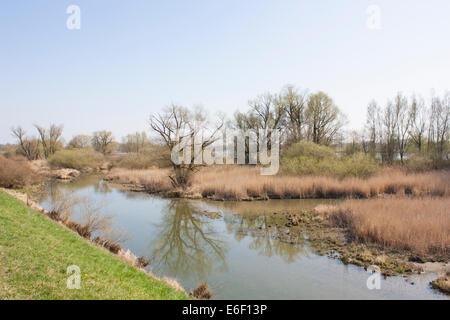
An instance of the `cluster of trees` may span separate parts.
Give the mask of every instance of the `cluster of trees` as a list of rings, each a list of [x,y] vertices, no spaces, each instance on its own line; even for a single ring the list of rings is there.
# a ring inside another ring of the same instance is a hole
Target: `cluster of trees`
[[[260,130],[266,133],[269,143],[271,132],[278,129],[282,134],[282,145],[287,145],[304,140],[323,145],[331,145],[336,141],[342,128],[346,122],[345,117],[329,96],[322,92],[311,94],[288,85],[279,93],[274,94],[268,93],[259,96],[249,102],[249,110],[245,112],[236,112],[232,121],[228,123],[228,127],[238,132],[254,132],[254,136],[258,138]],[[174,170],[174,175],[170,177],[175,186],[188,185],[190,173],[201,163],[197,163],[196,156],[204,152],[206,148],[224,137],[218,134],[225,125],[224,118],[219,116],[213,122],[201,108],[189,109],[175,105],[171,105],[158,114],[151,116],[150,125],[152,131],[158,135],[171,153],[176,146],[178,151],[184,154],[185,149],[192,159],[186,163],[171,163]],[[195,137],[201,130],[203,139],[200,144],[194,143],[190,140],[181,147],[179,143],[183,138]],[[248,141],[246,141],[247,159],[249,148]]]
[[[384,163],[392,164],[397,154],[403,164],[407,153],[414,153],[428,156],[435,161],[439,160],[448,159],[449,147],[450,125],[450,92],[448,92],[442,97],[433,97],[428,105],[423,98],[414,96],[409,99],[399,93],[382,108],[378,105],[376,101],[372,101],[367,108],[367,120],[364,134],[360,144],[363,151],[367,153],[375,154],[380,153]]]
[[[122,138],[122,142],[119,147],[119,151],[127,153],[140,153],[144,151],[149,147],[152,145],[152,144],[149,138],[146,133],[147,132],[142,131],[144,132],[137,132],[133,134],[129,134],[125,137]]]
[[[402,163],[411,154],[425,155],[434,161],[448,159],[450,148],[449,140],[450,130],[450,91],[442,97],[433,97],[428,104],[423,98],[415,96],[408,98],[399,93],[382,108],[376,101],[370,102],[367,108],[367,117],[366,124],[362,132],[352,132],[346,139],[342,130],[346,122],[346,117],[325,92],[312,93],[287,85],[278,94],[267,93],[250,100],[247,111],[235,113],[231,121],[225,123],[224,116],[218,116],[216,120],[212,121],[205,110],[200,108],[189,109],[172,104],[150,118],[150,128],[161,140],[162,144],[157,144],[150,139],[145,132],[138,132],[125,136],[120,144],[116,142],[111,132],[106,130],[94,132],[91,136],[85,135],[76,135],[65,147],[69,149],[93,149],[105,155],[118,150],[123,152],[137,155],[134,160],[144,162],[144,158],[150,154],[160,153],[163,144],[170,153],[183,137],[194,136],[202,130],[204,139],[201,146],[185,146],[192,149],[191,157],[195,158],[195,152],[202,152],[221,137],[217,134],[226,126],[239,132],[253,131],[257,137],[261,128],[269,135],[274,130],[280,130],[282,134],[282,147],[287,147],[302,140],[325,146],[344,145],[346,154],[361,152],[375,156],[380,155],[384,163],[392,164],[397,156]],[[29,137],[21,127],[13,128],[11,133],[16,137],[18,152],[30,160],[50,157],[57,151],[63,149],[62,126],[52,125],[48,128],[35,125],[37,136]],[[196,164],[192,158],[192,165],[186,168],[181,165],[172,164],[175,170],[174,184],[186,184],[186,177]]]
[[[42,158],[47,158],[52,155],[57,151],[63,148],[62,134],[63,126],[51,125],[48,129],[35,124],[35,127],[38,133],[38,137],[28,137],[25,130],[20,127],[12,128],[11,130],[14,137],[16,138],[18,147],[18,152],[24,156],[29,160],[34,160]]]
[[[47,159],[53,155],[58,151],[64,149],[65,144],[62,137],[63,127],[52,124],[49,128],[45,128],[38,125],[35,125],[38,135],[37,136],[28,136],[25,130],[20,126],[11,129],[12,134],[16,139],[17,148],[14,153],[22,155],[29,160]],[[105,155],[113,152],[118,148],[118,144],[114,140],[112,132],[105,130],[94,132],[92,136],[84,135],[76,135],[66,146],[67,149],[84,149],[91,148]]]
[[[234,116],[234,127],[241,131],[253,130],[257,133],[259,129],[263,129],[269,132],[276,129],[281,131],[284,138],[284,143],[287,144],[304,140],[323,145],[330,145],[334,143],[339,136],[340,131],[346,122],[345,116],[328,95],[321,91],[311,94],[305,91],[302,91],[288,84],[280,93],[276,94],[267,93],[249,101],[249,105],[250,109],[246,112],[237,112]]]
[[[113,135],[111,131],[103,130],[101,131],[97,131],[92,134],[92,136],[86,135],[78,135],[74,136],[70,142],[68,143],[67,148],[72,149],[79,149],[92,148],[96,151],[101,153],[104,155],[110,154],[114,152],[119,148],[119,144],[115,141]]]

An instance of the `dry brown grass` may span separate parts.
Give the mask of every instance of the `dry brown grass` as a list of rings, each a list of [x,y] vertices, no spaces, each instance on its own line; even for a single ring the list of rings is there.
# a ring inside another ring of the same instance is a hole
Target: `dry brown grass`
[[[148,192],[163,192],[172,189],[172,186],[169,178],[168,178],[170,171],[167,169],[157,169],[135,170],[119,168],[113,168],[109,173],[106,178],[111,181],[118,183],[144,187]]]
[[[13,159],[9,159],[4,157],[5,156],[0,155],[0,187],[11,188],[22,188],[28,185],[40,182],[39,181],[39,177],[34,173],[26,159],[22,157],[17,157]]]
[[[312,176],[287,176],[283,175],[269,176],[261,176],[259,168],[247,166],[218,166],[203,168],[192,176],[191,185],[185,193],[190,194],[200,194],[204,197],[225,200],[238,200],[259,198],[272,199],[342,198],[348,197],[355,198],[368,198],[383,194],[422,196],[450,196],[450,171],[437,171],[425,173],[413,173],[409,174],[401,170],[387,169],[368,179],[356,178],[337,179],[332,177]],[[115,168],[108,174],[107,179],[113,182],[143,187],[150,192],[165,192],[173,189],[169,177],[170,169],[158,169],[134,170]]]
[[[384,170],[379,174],[368,179],[354,178],[347,178],[342,180],[330,177],[312,176],[261,176],[259,168],[244,166],[219,166],[205,168],[193,176],[191,192],[199,193],[206,197],[232,200],[261,197],[266,198],[340,198],[344,197],[367,198],[386,193],[400,195],[410,194],[416,196],[450,196],[450,171],[445,171],[411,174],[407,174],[399,170]]]
[[[361,200],[348,200],[335,207],[319,207],[316,211],[329,216],[333,224],[337,226],[348,228],[351,239],[360,242],[378,244],[386,248],[401,250],[406,250],[419,255],[437,255],[447,260],[450,255],[450,198],[433,198],[429,197],[419,198],[396,198]]]

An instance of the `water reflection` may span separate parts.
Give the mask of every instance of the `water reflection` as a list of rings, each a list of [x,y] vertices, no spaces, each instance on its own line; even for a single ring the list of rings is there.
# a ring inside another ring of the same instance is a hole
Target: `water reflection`
[[[228,201],[220,202],[208,200],[205,202],[214,207],[223,209],[223,210],[246,216],[254,216],[271,215],[275,213],[297,213],[303,211],[310,211],[320,204],[327,204],[332,205],[340,202],[343,200],[335,199],[285,199],[281,200],[253,201]]]
[[[35,192],[34,197],[36,197],[39,202],[49,201],[50,203],[54,199],[59,198],[64,193],[75,193],[80,190],[88,188],[93,188],[93,194],[100,195],[98,194],[105,195],[114,191],[112,187],[99,176],[93,175],[83,177],[72,182],[63,182],[55,180],[50,180],[46,182],[44,188]]]
[[[173,276],[185,278],[194,274],[198,281],[206,281],[212,273],[214,268],[219,269],[215,271],[222,271],[226,270],[226,265],[225,258],[227,250],[225,242],[215,230],[212,220],[196,213],[198,211],[192,204],[187,201],[172,201],[163,209],[161,222],[156,225],[157,234],[153,244],[155,247],[152,254],[152,267],[169,271]]]
[[[289,229],[278,224],[281,218],[266,216],[243,216],[235,214],[227,214],[224,218],[228,232],[234,234],[234,239],[240,242],[246,237],[250,237],[249,249],[257,251],[259,255],[267,257],[279,256],[287,263],[293,262],[301,255],[307,255],[304,243],[304,238],[301,234],[297,233],[290,234]]]

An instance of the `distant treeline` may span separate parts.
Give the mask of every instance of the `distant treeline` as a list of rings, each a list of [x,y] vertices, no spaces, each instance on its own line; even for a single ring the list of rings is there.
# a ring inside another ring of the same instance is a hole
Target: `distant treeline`
[[[414,96],[407,98],[400,93],[382,107],[375,101],[370,102],[367,108],[367,118],[360,131],[345,132],[346,117],[329,96],[323,92],[312,93],[287,85],[278,93],[269,93],[263,94],[249,101],[248,110],[236,112],[231,120],[220,122],[235,130],[243,131],[264,129],[269,132],[276,129],[282,132],[282,149],[298,142],[307,141],[322,145],[334,147],[340,151],[349,154],[361,152],[373,156],[380,155],[383,163],[392,164],[398,155],[401,164],[407,159],[418,158],[436,167],[440,161],[449,159],[450,145],[449,141],[450,131],[450,92],[445,93],[443,97],[433,96],[428,103],[423,98]],[[0,151],[7,156],[17,154],[24,156],[29,160],[46,159],[61,149],[80,149],[89,148],[105,155],[118,151],[132,154],[152,153],[163,144],[161,140],[165,137],[152,126],[152,132],[157,134],[155,138],[150,138],[145,131],[129,134],[118,142],[114,139],[112,132],[107,130],[95,132],[91,135],[76,135],[66,144],[62,138],[63,126],[51,125],[48,129],[35,125],[36,135],[29,135],[20,127],[12,128],[12,133],[16,140],[16,145],[0,145]],[[172,105],[161,115],[165,117],[182,116],[186,124],[199,118],[206,117],[206,112]]]

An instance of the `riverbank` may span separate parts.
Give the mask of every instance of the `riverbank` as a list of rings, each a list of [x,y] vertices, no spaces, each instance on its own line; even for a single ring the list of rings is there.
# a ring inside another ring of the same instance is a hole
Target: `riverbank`
[[[0,299],[187,299],[187,295],[171,287],[167,284],[128,264],[118,258],[111,253],[86,240],[36,211],[28,207],[24,203],[0,190],[0,256]],[[70,275],[66,274],[67,266],[76,265],[81,269],[81,289],[68,290],[66,283]]]

